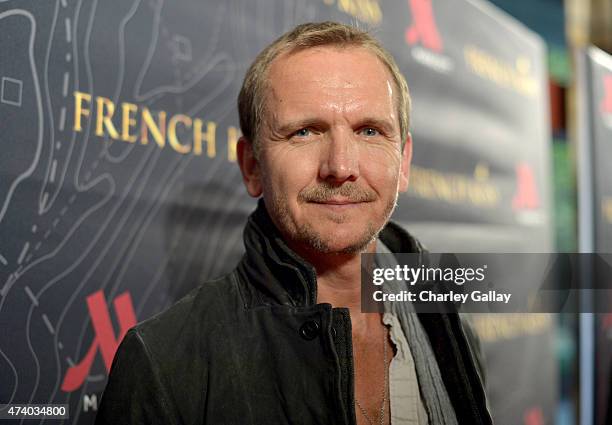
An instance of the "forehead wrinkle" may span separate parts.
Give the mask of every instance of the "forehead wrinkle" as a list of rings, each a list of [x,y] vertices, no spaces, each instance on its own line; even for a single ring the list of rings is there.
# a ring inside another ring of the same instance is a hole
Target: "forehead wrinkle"
[[[361,110],[370,111],[374,109],[383,108],[388,112],[395,117],[395,98],[387,80],[387,91],[388,97],[373,99],[370,94],[363,91],[363,86],[358,86],[353,84],[342,87],[330,87],[330,85],[317,84],[314,88],[317,92],[315,98],[308,82],[298,85],[294,92],[290,93],[279,93],[276,88],[270,90],[270,98],[272,105],[277,112],[280,110],[289,112],[309,110],[316,111],[327,111],[341,114],[357,112]]]
[[[400,121],[397,112],[397,96],[394,89],[395,84],[388,70],[376,56],[369,52],[365,51],[368,57],[374,58],[380,71],[375,83],[361,79],[354,81],[348,79],[342,68],[330,69],[326,67],[327,62],[315,60],[313,64],[308,62],[310,54],[314,54],[320,50],[328,50],[329,46],[321,49],[314,49],[283,55],[275,59],[268,70],[268,95],[265,103],[273,109],[275,113],[271,120],[283,119],[279,112],[284,115],[311,109],[307,115],[321,115],[326,111],[335,113],[348,114],[365,110],[370,116],[372,111],[382,106],[386,114],[395,121]],[[295,62],[291,63],[292,55],[299,55],[303,56],[299,60],[302,66],[305,59],[308,66],[296,67]],[[322,70],[319,74],[311,71],[317,66],[318,61]],[[384,92],[387,96],[371,96],[377,92]],[[371,104],[373,99],[377,101],[376,105]],[[340,55],[347,50],[339,50]],[[316,98],[312,97],[316,92]]]

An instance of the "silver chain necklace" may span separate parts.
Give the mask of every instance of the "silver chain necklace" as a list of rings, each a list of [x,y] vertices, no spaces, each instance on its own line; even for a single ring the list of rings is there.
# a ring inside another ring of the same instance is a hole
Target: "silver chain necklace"
[[[379,424],[384,425],[385,410],[387,398],[388,376],[387,372],[388,370],[387,345],[387,337],[386,326],[383,335],[383,344],[384,366],[384,382],[382,392],[382,402],[379,415]],[[364,408],[359,402],[356,397],[355,402],[359,409],[370,425],[374,425],[374,423],[369,416]]]

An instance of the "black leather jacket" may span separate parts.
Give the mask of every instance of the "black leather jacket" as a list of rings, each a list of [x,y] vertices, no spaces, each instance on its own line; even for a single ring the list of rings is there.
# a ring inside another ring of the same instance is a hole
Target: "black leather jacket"
[[[261,204],[250,217],[244,232],[246,254],[232,273],[220,279],[204,283],[166,311],[139,324],[128,332],[117,351],[95,424],[213,424],[260,425],[283,424],[355,424],[353,363],[350,316],[347,308],[334,308],[329,304],[317,304],[316,272],[285,245]],[[453,314],[422,314],[419,318],[430,340],[459,423],[473,425],[491,423],[479,374],[458,316]],[[417,241],[397,225],[389,223],[379,237],[394,252],[421,252],[423,248]]]

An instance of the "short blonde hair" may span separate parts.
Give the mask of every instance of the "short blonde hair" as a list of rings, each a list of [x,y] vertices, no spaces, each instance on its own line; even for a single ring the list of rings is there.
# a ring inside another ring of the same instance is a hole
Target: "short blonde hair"
[[[288,54],[315,47],[326,46],[332,46],[341,48],[350,47],[362,47],[367,49],[377,56],[389,70],[396,87],[396,98],[402,144],[406,141],[409,129],[410,96],[407,83],[390,53],[373,37],[367,32],[351,26],[339,23],[327,21],[319,23],[307,23],[299,25],[292,30],[286,33],[265,48],[256,58],[247,71],[238,99],[238,107],[241,131],[245,138],[252,142],[256,155],[259,150],[259,143],[258,138],[265,110],[266,91],[268,80],[267,76],[271,63],[282,54]]]

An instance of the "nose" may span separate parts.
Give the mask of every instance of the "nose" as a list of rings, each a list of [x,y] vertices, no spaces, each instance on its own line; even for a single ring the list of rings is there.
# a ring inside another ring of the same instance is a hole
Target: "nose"
[[[359,176],[359,147],[357,142],[354,138],[352,132],[338,131],[331,131],[323,149],[319,173],[320,178],[331,183],[342,183],[346,181],[355,181]]]

